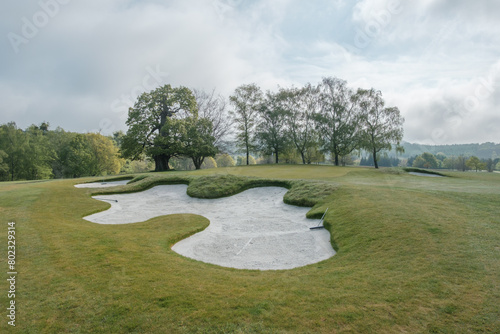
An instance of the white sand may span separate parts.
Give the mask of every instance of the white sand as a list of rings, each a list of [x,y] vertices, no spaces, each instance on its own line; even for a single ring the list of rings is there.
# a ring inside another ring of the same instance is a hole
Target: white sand
[[[102,224],[122,224],[140,222],[158,216],[179,213],[188,213],[202,215],[210,220],[210,225],[205,230],[175,244],[172,249],[181,255],[205,262],[232,268],[269,270],[294,268],[318,262],[332,257],[335,253],[330,243],[330,233],[324,229],[310,230],[309,227],[318,225],[319,221],[307,219],[305,215],[309,209],[288,205],[282,201],[287,189],[278,187],[267,187],[251,189],[230,197],[211,200],[192,198],[186,194],[187,185],[167,185],[155,187],[139,193],[95,196],[94,198],[110,202],[111,206],[109,210],[85,217],[89,221]]]
[[[131,180],[123,180],[119,181],[101,182],[88,183],[80,184],[75,185],[75,187],[80,188],[99,188],[112,187],[121,185],[125,185]]]

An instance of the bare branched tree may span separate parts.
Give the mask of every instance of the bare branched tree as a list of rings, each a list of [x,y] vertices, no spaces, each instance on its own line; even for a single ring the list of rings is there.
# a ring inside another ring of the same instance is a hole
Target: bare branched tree
[[[230,118],[228,114],[228,100],[221,95],[216,93],[215,88],[210,92],[205,92],[207,91],[193,89],[193,93],[197,102],[198,108],[198,115],[202,118],[206,118],[211,121],[213,126],[212,131],[212,135],[215,139],[215,146],[219,148],[220,152],[225,150],[224,141],[231,131],[231,125]]]

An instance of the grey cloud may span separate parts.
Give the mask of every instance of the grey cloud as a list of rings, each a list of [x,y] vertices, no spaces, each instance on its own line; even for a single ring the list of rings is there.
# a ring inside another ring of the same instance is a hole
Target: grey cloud
[[[319,82],[323,76],[336,76],[346,79],[352,85],[372,86],[381,90],[389,104],[399,106],[406,119],[406,140],[446,142],[483,139],[485,131],[493,142],[498,101],[498,85],[472,114],[462,115],[459,108],[465,96],[473,95],[477,78],[488,75],[490,66],[500,59],[500,36],[496,33],[500,27],[497,19],[500,9],[496,1],[484,1],[479,4],[463,0],[423,2],[404,2],[403,11],[392,17],[382,31],[371,39],[368,46],[355,52],[346,46],[354,45],[356,29],[364,25],[353,18],[352,3],[339,1],[304,2],[299,0],[263,1],[216,0],[210,1],[112,1],[97,2],[70,1],[26,44],[20,45],[20,53],[14,53],[6,37],[1,40],[0,94],[3,102],[0,116],[4,122],[14,120],[22,127],[45,120],[73,131],[88,131],[103,128],[125,129],[126,103],[155,83],[149,76],[148,68],[158,69],[165,74],[160,82],[210,90],[215,87],[227,97],[239,84],[255,82],[265,89],[275,89],[278,84],[282,86]],[[23,17],[31,18],[40,8],[39,3],[3,2],[0,14],[0,33],[4,38],[11,31],[20,32]],[[387,1],[375,1],[377,8],[385,8]],[[448,137],[436,136],[436,129],[441,129]],[[370,20],[369,9],[366,18]]]

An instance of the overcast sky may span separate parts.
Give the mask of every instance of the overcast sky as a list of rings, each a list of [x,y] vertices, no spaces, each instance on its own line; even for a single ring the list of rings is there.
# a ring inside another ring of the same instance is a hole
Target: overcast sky
[[[3,1],[0,5],[0,125],[13,120],[22,128],[48,120],[53,130],[57,126],[76,132],[99,131],[104,134],[126,129],[127,110],[139,94],[164,84],[207,90],[215,89],[228,97],[239,84],[257,83],[263,90],[275,90],[278,85],[287,87],[319,82],[325,76],[344,78],[352,88],[374,88],[381,91],[388,106],[398,106],[405,118],[404,140],[425,144],[500,142],[500,0],[366,0],[358,1],[336,0],[147,0],[143,1],[123,0],[84,1],[80,0],[37,0],[33,1]]]

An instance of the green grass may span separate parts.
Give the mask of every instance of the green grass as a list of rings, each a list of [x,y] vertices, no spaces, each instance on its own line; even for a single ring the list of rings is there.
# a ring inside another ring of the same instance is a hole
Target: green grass
[[[141,191],[157,184],[180,183],[188,184],[188,194],[204,197],[225,196],[256,186],[281,185],[289,189],[286,202],[314,206],[307,215],[317,217],[329,206],[325,222],[339,252],[329,260],[292,270],[270,271],[237,270],[203,263],[183,257],[169,249],[174,243],[209,226],[208,219],[193,215],[175,215],[158,217],[142,223],[112,226],[93,224],[82,219],[83,215],[106,209],[110,205],[90,198],[93,193],[104,193],[117,190],[76,189],[72,185],[97,179],[0,183],[0,215],[5,236],[8,221],[16,221],[17,261],[18,277],[16,299],[17,315],[15,332],[24,333],[372,333],[500,333],[500,217],[497,212],[500,201],[500,174],[480,173],[446,173],[447,178],[425,178],[388,170],[318,166],[257,166],[183,172],[139,174],[135,182],[119,188],[120,192]],[[2,292],[0,299],[1,308],[8,304],[7,294]],[[5,332],[8,326],[5,315],[0,325],[0,332]],[[1,256],[0,267],[7,271],[6,256]],[[6,236],[0,247],[6,252]]]

